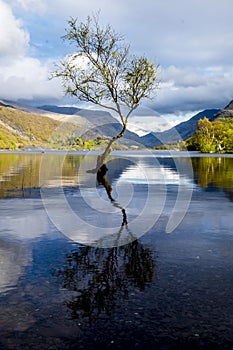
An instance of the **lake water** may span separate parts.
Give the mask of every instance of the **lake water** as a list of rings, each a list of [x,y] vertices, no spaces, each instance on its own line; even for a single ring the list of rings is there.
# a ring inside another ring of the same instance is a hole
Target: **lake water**
[[[102,349],[233,349],[233,155],[214,156],[163,151],[151,152],[136,152],[113,152],[107,165],[108,169],[107,175],[98,182],[94,173],[90,172],[96,165],[96,152],[0,153],[0,349]]]

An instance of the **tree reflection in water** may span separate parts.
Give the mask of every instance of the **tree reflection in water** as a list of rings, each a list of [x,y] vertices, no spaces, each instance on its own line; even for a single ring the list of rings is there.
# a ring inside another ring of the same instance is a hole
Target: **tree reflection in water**
[[[144,290],[147,285],[152,282],[155,268],[155,261],[149,248],[145,248],[139,241],[136,240],[125,246],[109,248],[87,247],[81,247],[76,251],[66,256],[65,263],[63,269],[58,272],[58,276],[62,279],[63,288],[76,292],[76,296],[72,300],[67,302],[67,306],[72,312],[72,318],[87,318],[91,323],[103,314],[110,315],[119,298],[128,298],[129,292],[135,289]]]
[[[64,267],[58,274],[62,279],[62,287],[77,293],[67,304],[72,313],[72,318],[86,318],[91,322],[95,321],[103,314],[110,315],[114,307],[121,298],[127,298],[130,292],[135,289],[144,290],[147,285],[152,282],[155,268],[155,261],[150,249],[143,246],[134,236],[128,227],[127,215],[125,210],[112,196],[112,188],[106,177],[107,167],[104,163],[99,169],[97,173],[97,181],[99,185],[104,187],[111,204],[121,210],[122,214],[122,222],[120,227],[113,242],[114,246],[110,248],[94,247],[87,246],[78,248],[78,250],[66,256]],[[121,245],[121,236],[124,229],[125,229],[129,238],[123,242],[130,244]]]
[[[224,191],[227,195],[230,200],[233,201],[233,157],[226,157],[220,156],[218,157],[201,157],[191,158],[195,179],[198,185],[204,188],[218,188]]]
[[[112,187],[109,183],[106,176],[108,169],[105,163],[99,169],[97,173],[97,181],[100,186],[104,186],[105,189],[108,197],[112,205],[121,210],[122,214],[122,223],[120,228],[116,236],[115,242],[114,246],[118,246],[120,241],[121,235],[125,227],[129,239],[132,241],[136,239],[130,230],[128,226],[128,222],[126,210],[112,197]]]

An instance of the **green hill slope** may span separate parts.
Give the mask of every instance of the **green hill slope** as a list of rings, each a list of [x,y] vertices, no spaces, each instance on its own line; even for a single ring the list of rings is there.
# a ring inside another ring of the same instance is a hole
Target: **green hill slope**
[[[0,105],[0,149],[16,149],[28,147],[47,147],[56,148],[65,145],[71,137],[77,128],[77,125],[73,123],[63,123],[55,119],[27,112],[8,106]]]
[[[60,149],[103,149],[106,145],[108,136],[104,135],[99,129],[95,130],[95,127],[85,118],[79,116],[65,115],[61,115],[53,113],[46,116],[41,110],[41,114],[39,114],[37,109],[32,110],[33,112],[16,107],[10,104],[5,104],[0,101],[0,149],[8,149],[12,150],[17,149],[39,148]],[[121,149],[125,147],[115,143],[114,148]]]

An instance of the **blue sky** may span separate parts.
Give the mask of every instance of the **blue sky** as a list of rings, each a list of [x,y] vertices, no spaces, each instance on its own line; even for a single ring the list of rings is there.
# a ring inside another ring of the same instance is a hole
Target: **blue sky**
[[[61,39],[68,20],[71,16],[84,20],[90,14],[101,11],[101,20],[105,23],[110,23],[116,31],[125,35],[126,40],[130,43],[132,52],[136,54],[144,54],[160,66],[160,87],[153,101],[145,105],[154,115],[168,116],[173,120],[182,120],[206,108],[222,108],[233,99],[233,23],[232,19],[233,7],[233,0],[227,0],[216,1],[210,0],[147,0],[141,1],[123,0],[0,0],[0,99],[23,100],[27,103],[38,105],[46,103],[54,103],[59,104],[72,103],[77,104],[77,100],[66,100],[58,80],[48,80],[49,73],[54,67],[54,63],[72,51],[72,47],[64,43]]]

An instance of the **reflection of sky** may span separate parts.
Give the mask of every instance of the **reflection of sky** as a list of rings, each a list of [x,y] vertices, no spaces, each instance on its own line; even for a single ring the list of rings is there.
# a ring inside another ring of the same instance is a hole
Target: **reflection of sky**
[[[27,265],[31,259],[31,255],[29,251],[25,247],[25,246],[18,242],[9,242],[0,239],[0,294],[9,290],[17,285],[18,279],[23,273],[23,267]]]
[[[40,170],[40,180],[42,200],[29,198],[10,200],[10,202],[2,201],[2,210],[0,216],[1,236],[6,235],[22,240],[27,239],[32,239],[50,231],[49,219],[61,233],[74,241],[87,244],[94,244],[105,236],[117,235],[122,223],[122,213],[120,208],[111,204],[104,188],[96,184],[96,175],[87,171],[96,167],[96,158],[88,156],[82,158],[82,162],[74,162],[74,166],[80,164],[79,169],[67,167],[63,160],[64,156],[55,158],[49,154],[44,157]],[[168,185],[174,185],[173,191],[177,196],[177,189],[182,188],[182,194],[189,192],[189,185],[192,180],[186,172],[186,160],[178,163],[166,154],[166,158],[160,159],[149,152],[150,157],[143,157],[148,153],[144,152],[141,157],[132,157],[126,152],[123,157],[109,157],[107,177],[113,188],[112,197],[127,211],[129,228],[136,237],[140,237],[152,227],[164,210],[164,204],[170,196]],[[179,203],[183,205],[185,197],[182,197]],[[178,211],[183,212],[183,208],[179,206]],[[9,202],[12,208],[8,207]]]
[[[120,176],[120,180],[127,181],[131,183],[138,184],[149,184],[147,183],[153,184],[176,185],[181,185],[190,184],[192,179],[188,178],[178,172],[167,167],[161,165],[150,167],[142,161],[140,159],[137,165],[131,166],[124,170],[123,174]]]
[[[41,199],[28,199],[18,198],[16,199],[1,199],[0,224],[0,295],[16,288],[20,277],[22,277],[25,273],[25,268],[32,264],[32,255],[31,244],[33,241],[42,239],[42,236],[47,235],[51,241],[59,238],[65,238],[51,223],[42,203]],[[53,203],[55,207],[58,204],[57,213],[60,213],[59,203]],[[26,323],[24,318],[22,324]],[[64,214],[63,220],[65,220],[65,212]]]
[[[50,235],[52,236],[51,229],[51,224],[49,224],[49,219],[45,211],[40,199],[26,199],[19,198],[15,199],[6,199],[8,200],[1,199],[0,224],[0,293],[8,291],[10,289],[15,287],[19,278],[24,273],[24,267],[30,264],[31,260],[31,252],[27,245],[28,241],[33,240],[50,231]]]
[[[111,204],[103,187],[96,186],[96,174],[87,174],[86,169],[93,168],[88,159],[79,178],[81,184],[80,188],[76,187],[64,192],[62,187],[72,180],[76,181],[76,177],[65,178],[65,184],[56,176],[56,183],[60,188],[50,188],[51,182],[47,182],[48,188],[42,188],[42,200],[29,198],[1,199],[0,224],[0,291],[7,287],[11,288],[15,285],[25,266],[30,263],[30,252],[25,249],[20,249],[20,244],[37,238],[49,233],[50,237],[64,237],[88,245],[96,245],[111,246],[115,244],[122,222],[122,213],[120,208]],[[226,206],[220,211],[214,200],[210,201],[212,197],[211,192],[207,202],[207,194],[199,201],[192,200],[192,211],[184,206],[185,201],[189,204],[185,194],[189,195],[193,177],[188,176],[186,160],[179,163],[171,159],[165,158],[161,160],[154,157],[129,158],[124,160],[120,159],[109,162],[109,171],[106,175],[113,187],[113,198],[117,200],[120,205],[126,209],[128,217],[128,228],[135,238],[140,237],[154,227],[160,217],[166,217],[167,223],[174,211],[174,220],[170,226],[175,229],[180,222],[174,221],[178,216],[181,220],[187,209],[188,221],[184,220],[188,230],[206,231],[206,227],[216,232],[220,228],[225,231],[231,226],[232,217],[226,207],[228,203],[221,197]],[[128,232],[125,228],[121,235],[120,244],[126,244],[131,238]],[[179,200],[179,207],[174,210],[179,188],[181,193]],[[208,223],[210,210],[213,214],[212,221]],[[198,217],[193,212],[197,207]]]
[[[48,217],[47,217],[40,199],[24,199],[19,198],[13,199],[1,200],[0,223],[0,237],[5,237],[3,238],[22,240],[33,239],[47,232],[49,227]]]

